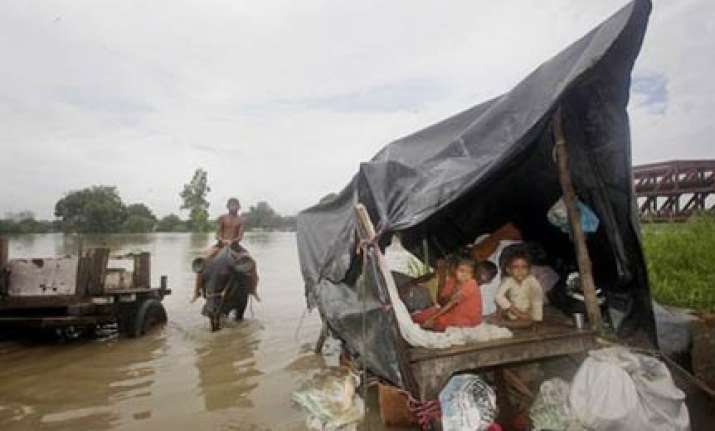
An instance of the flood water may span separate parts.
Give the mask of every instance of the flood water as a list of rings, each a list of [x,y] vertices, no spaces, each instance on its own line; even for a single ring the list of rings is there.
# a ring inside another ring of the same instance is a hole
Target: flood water
[[[167,275],[172,294],[164,299],[169,321],[166,327],[138,339],[112,337],[67,342],[17,338],[0,341],[0,430],[104,430],[108,429],[197,430],[305,429],[305,415],[289,401],[291,393],[323,368],[337,365],[336,346],[328,346],[329,354],[320,356],[311,353],[321,327],[317,313],[306,314],[304,297],[294,233],[249,233],[243,243],[257,260],[260,278],[259,289],[262,301],[253,303],[246,312],[247,320],[229,326],[216,333],[210,333],[207,320],[200,315],[201,301],[190,303],[194,280],[189,264],[211,241],[212,234],[176,234],[112,235],[83,238],[83,247],[109,246],[113,253],[148,251],[152,256],[152,280],[157,287],[161,274]],[[77,237],[50,234],[10,237],[10,257],[45,257],[76,253],[78,245]],[[369,415],[370,429],[380,429],[377,412],[372,407]]]

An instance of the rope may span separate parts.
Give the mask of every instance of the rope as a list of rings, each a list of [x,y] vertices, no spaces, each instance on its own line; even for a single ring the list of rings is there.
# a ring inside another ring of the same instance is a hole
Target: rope
[[[308,308],[304,309],[299,321],[299,322],[294,333],[294,341],[298,343],[299,339],[300,333],[304,323],[304,320],[309,311]]]
[[[409,393],[405,392],[408,397],[408,408],[413,415],[417,418],[419,426],[423,430],[430,430],[432,423],[441,420],[442,412],[439,400],[419,401],[412,397]]]

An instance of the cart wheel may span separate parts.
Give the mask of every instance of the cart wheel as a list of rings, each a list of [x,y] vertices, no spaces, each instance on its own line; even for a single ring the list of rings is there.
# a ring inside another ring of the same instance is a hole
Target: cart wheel
[[[159,300],[151,298],[153,299],[147,299],[140,304],[134,320],[132,331],[130,332],[131,336],[136,337],[143,335],[158,326],[165,324],[167,320],[166,312],[162,304]]]

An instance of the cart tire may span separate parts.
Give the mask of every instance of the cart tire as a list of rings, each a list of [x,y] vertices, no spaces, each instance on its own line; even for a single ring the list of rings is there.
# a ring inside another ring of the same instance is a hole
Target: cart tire
[[[165,309],[159,300],[151,298],[144,300],[138,308],[130,335],[134,337],[138,337],[143,335],[155,328],[164,325],[167,321],[167,315]]]

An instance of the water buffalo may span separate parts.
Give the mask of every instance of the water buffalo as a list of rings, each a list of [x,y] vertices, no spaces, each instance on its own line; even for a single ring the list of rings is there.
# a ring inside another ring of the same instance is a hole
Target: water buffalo
[[[248,298],[251,294],[258,298],[256,291],[258,280],[257,270],[255,261],[245,249],[239,245],[235,244],[231,246],[226,246],[210,256],[196,258],[192,264],[193,270],[198,273],[197,288],[206,300],[201,313],[210,319],[211,331],[218,331],[221,327],[221,319],[228,316],[231,310],[235,310],[235,320],[242,320],[248,302]]]

